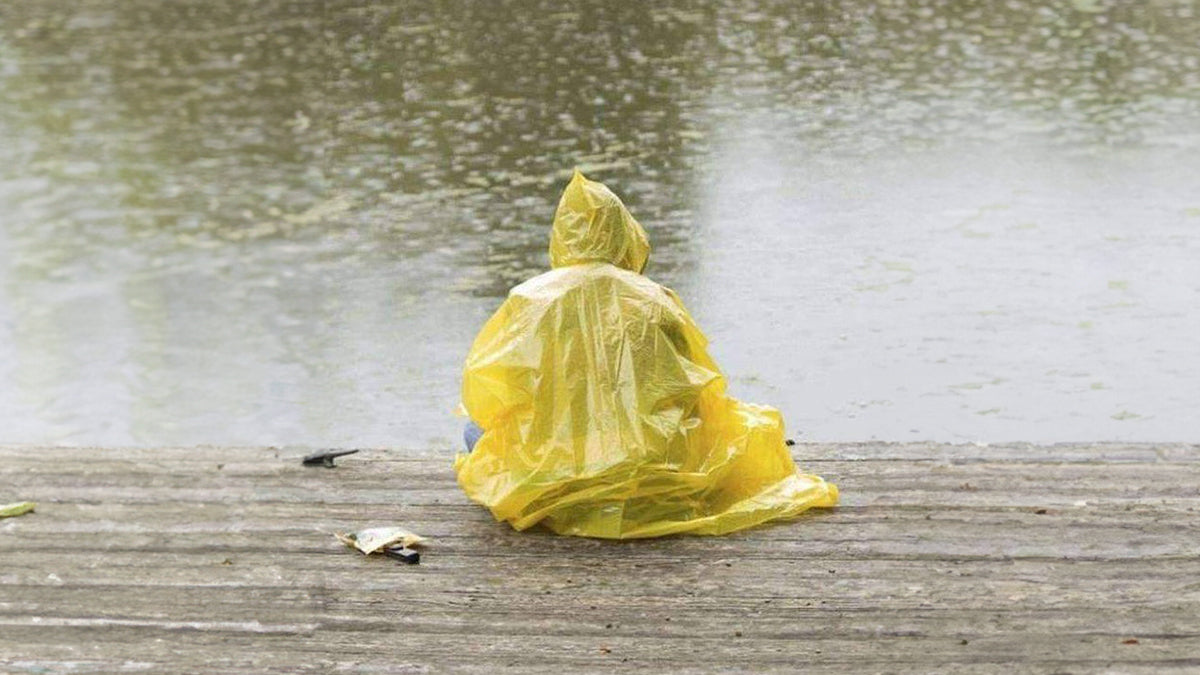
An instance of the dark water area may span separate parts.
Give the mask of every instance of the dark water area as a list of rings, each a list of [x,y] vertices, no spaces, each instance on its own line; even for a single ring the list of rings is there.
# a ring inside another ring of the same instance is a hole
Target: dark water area
[[[655,248],[646,274],[678,290],[708,335],[736,396],[781,408],[795,437],[812,440],[1080,441],[1096,440],[1199,441],[1200,354],[1200,6],[1195,2],[719,2],[715,3],[60,1],[0,0],[0,442],[125,445],[280,444],[421,448],[456,444],[459,368],[473,335],[511,286],[546,269],[549,224],[557,197],[574,166],[616,189],[648,231]]]

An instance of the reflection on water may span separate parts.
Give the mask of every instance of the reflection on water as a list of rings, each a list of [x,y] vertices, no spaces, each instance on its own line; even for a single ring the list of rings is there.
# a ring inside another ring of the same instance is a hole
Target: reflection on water
[[[454,443],[459,364],[475,331],[511,285],[542,270],[553,203],[571,167],[579,165],[623,194],[656,245],[649,274],[680,291],[708,333],[738,396],[779,405],[800,437],[813,439],[1078,440],[1099,439],[1200,440],[1192,420],[1200,393],[1200,361],[1192,344],[1200,325],[1200,20],[1189,2],[823,3],[623,3],[573,8],[556,3],[171,2],[95,0],[81,3],[0,3],[0,442],[127,444],[255,443],[421,447]]]

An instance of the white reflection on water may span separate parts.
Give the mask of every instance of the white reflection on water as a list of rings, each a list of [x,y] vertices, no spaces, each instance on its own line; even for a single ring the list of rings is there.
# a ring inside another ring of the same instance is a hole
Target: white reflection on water
[[[1194,215],[1200,167],[1184,150],[1138,149],[1073,156],[1025,147],[915,152],[851,162],[813,156],[775,141],[736,132],[723,152],[708,186],[700,258],[688,295],[737,391],[751,399],[772,401],[790,413],[791,427],[814,439],[1075,440],[1195,440],[1200,384],[1200,357],[1194,345],[1200,325],[1200,219]]]

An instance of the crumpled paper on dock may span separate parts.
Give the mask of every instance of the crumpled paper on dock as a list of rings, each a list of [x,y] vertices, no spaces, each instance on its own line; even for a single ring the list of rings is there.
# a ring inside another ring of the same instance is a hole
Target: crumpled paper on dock
[[[366,554],[371,554],[389,546],[400,544],[407,547],[416,546],[426,543],[427,539],[404,528],[398,527],[375,527],[347,533],[335,533],[336,537],[347,546],[355,548]]]
[[[31,502],[17,502],[13,503],[0,505],[0,518],[13,517],[22,515],[34,511],[37,503]]]

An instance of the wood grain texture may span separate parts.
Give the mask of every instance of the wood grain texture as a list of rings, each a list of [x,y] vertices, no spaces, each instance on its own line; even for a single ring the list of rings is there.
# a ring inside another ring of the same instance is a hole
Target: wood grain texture
[[[841,507],[723,538],[681,537],[639,542],[607,542],[514,532],[465,499],[455,486],[448,452],[375,449],[342,459],[336,469],[301,467],[302,449],[225,448],[133,449],[0,447],[0,500],[38,501],[37,513],[0,521],[0,672],[346,672],[774,672],[1117,673],[1200,672],[1200,445],[951,446],[928,444],[807,444],[793,448],[801,465],[840,484]],[[332,531],[399,523],[433,539],[418,567],[359,555],[335,541]]]

